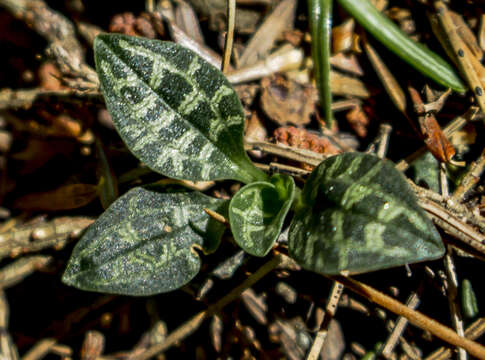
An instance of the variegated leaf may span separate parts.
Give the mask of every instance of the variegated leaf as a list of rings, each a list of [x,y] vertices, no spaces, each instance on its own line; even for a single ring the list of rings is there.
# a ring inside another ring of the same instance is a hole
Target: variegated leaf
[[[249,254],[262,257],[270,251],[280,232],[285,218],[291,206],[295,189],[293,178],[286,175],[276,174],[271,178],[271,182],[257,182],[249,184],[240,189],[231,200],[229,207],[229,218],[232,232],[235,240],[238,245]]]
[[[96,67],[107,107],[124,142],[137,157],[155,171],[173,178],[195,180],[235,179],[246,183],[266,179],[266,175],[252,164],[243,148],[243,135],[244,113],[237,94],[221,72],[193,52],[174,43],[115,34],[104,34],[96,37],[94,45]]]
[[[305,268],[322,274],[337,274],[346,270],[352,273],[360,273],[438,258],[444,254],[444,248],[439,234],[424,212],[417,204],[415,196],[401,173],[395,169],[392,163],[367,154],[357,153],[346,153],[329,158],[320,164],[313,172],[307,181],[302,193],[303,206],[299,209],[290,227],[289,238],[289,254]]]
[[[208,197],[198,192],[162,193],[158,186],[134,188],[114,202],[88,229],[75,248],[63,277],[65,283],[85,290],[128,295],[148,295],[170,291],[180,287],[189,281],[199,272],[200,260],[195,249],[201,249],[205,251],[213,251],[218,245],[224,229],[221,224],[213,220],[204,212],[202,208],[209,208],[221,212],[225,206],[225,201]]]

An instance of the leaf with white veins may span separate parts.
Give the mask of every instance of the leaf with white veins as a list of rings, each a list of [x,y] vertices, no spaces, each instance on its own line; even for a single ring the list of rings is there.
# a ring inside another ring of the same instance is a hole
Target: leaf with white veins
[[[282,174],[274,174],[270,180],[272,182],[257,182],[249,184],[240,189],[231,200],[229,207],[229,217],[232,233],[237,244],[244,250],[251,255],[263,257],[270,251],[280,232],[285,218],[291,206],[295,190],[293,178]]]
[[[341,272],[360,273],[438,258],[444,254],[444,248],[439,234],[432,223],[417,203],[415,196],[403,176],[390,161],[380,159],[372,155],[359,153],[345,153],[325,160],[314,170],[305,185],[302,194],[302,204],[295,215],[290,227],[289,238],[289,254],[306,269],[325,274],[337,274]]]
[[[84,290],[129,295],[150,295],[174,290],[189,282],[200,270],[200,259],[195,249],[201,249],[206,252],[214,251],[217,247],[225,227],[209,217],[202,209],[207,208],[223,213],[226,201],[209,197],[197,192],[162,193],[160,187],[147,186],[134,188],[115,201],[87,230],[76,246],[63,276],[63,282]]]
[[[244,150],[243,143],[244,114],[239,98],[230,84],[220,71],[191,51],[173,43],[115,34],[97,35],[94,45],[96,68],[108,110],[121,137],[130,150],[151,169],[172,178],[194,180],[235,179],[246,183],[266,179],[266,175],[253,165]]]

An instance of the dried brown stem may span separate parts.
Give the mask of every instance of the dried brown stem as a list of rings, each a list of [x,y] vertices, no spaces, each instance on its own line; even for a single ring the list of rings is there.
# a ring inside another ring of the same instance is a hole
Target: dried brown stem
[[[319,358],[322,349],[324,345],[326,340],[331,319],[333,318],[336,312],[343,290],[343,286],[341,283],[334,281],[332,287],[332,289],[327,300],[327,304],[322,322],[313,343],[309,353],[306,360],[315,360]]]
[[[19,357],[17,348],[10,335],[8,331],[9,310],[9,306],[4,292],[0,290],[0,329],[2,330],[0,333],[0,353],[4,359],[13,360],[18,360]]]
[[[481,176],[485,169],[485,148],[481,154],[478,160],[470,165],[468,170],[460,184],[455,190],[451,198],[454,201],[458,202],[462,202],[467,193],[477,184]]]
[[[228,71],[233,47],[234,33],[235,26],[236,8],[236,0],[228,0],[227,5],[227,17],[228,21],[224,47],[224,53],[222,65],[222,72],[226,73]]]
[[[470,50],[468,46],[462,41],[457,31],[457,28],[453,21],[449,11],[447,7],[443,1],[435,1],[434,4],[438,18],[452,48],[454,52],[456,61],[474,93],[477,102],[482,111],[485,112],[485,94],[484,85],[481,80],[481,75],[483,75],[483,67]]]
[[[47,265],[52,260],[52,256],[39,255],[37,256],[33,256],[23,257],[8,265],[4,267],[0,270],[0,288],[3,289],[13,286],[21,282],[28,276],[37,270]]]
[[[9,256],[38,251],[50,247],[55,246],[68,240],[75,235],[77,235],[95,220],[83,217],[59,217],[51,221],[39,224],[29,224],[16,227],[5,232],[0,233],[0,259]]]
[[[455,346],[464,348],[468,353],[481,359],[485,359],[485,347],[473,341],[460,336],[451,329],[445,326],[421,313],[411,309],[394,299],[380,292],[369,286],[348,277],[340,276],[326,276],[330,279],[341,283],[350,290],[359,294],[371,301],[399,315],[407,318],[409,322],[422,329],[425,329],[437,337]]]
[[[406,328],[408,323],[407,318],[400,316],[394,326],[392,331],[382,349],[381,355],[387,359],[390,359],[394,348],[398,343],[400,339],[402,334]],[[407,303],[406,301],[406,306],[414,310],[419,306],[420,300],[418,294],[413,292],[408,298]]]
[[[479,318],[473,323],[465,330],[465,337],[469,339],[474,340],[482,336],[485,332],[485,318]],[[425,358],[425,360],[444,360],[449,359],[453,356],[453,351],[449,348],[441,347]]]

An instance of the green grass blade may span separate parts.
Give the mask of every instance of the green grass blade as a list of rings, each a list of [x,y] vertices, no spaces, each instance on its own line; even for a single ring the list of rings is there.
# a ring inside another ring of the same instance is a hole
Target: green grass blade
[[[467,89],[457,73],[452,66],[436,54],[421,44],[413,41],[396,26],[393,22],[383,15],[371,4],[369,0],[338,0],[341,6],[353,16],[364,28],[389,49],[409,64],[426,76],[432,79],[443,86],[449,87],[458,92],[465,92]]]
[[[333,117],[331,109],[331,103],[332,99],[330,81],[330,50],[332,15],[332,0],[308,0],[308,4],[312,44],[312,54],[314,65],[314,71],[317,85],[319,92],[320,101],[324,112],[325,124],[330,128],[333,122]]]

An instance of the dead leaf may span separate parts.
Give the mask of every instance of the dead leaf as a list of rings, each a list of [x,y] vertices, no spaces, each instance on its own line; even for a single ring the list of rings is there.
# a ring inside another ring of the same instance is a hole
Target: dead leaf
[[[68,184],[60,187],[54,190],[44,192],[28,194],[16,200],[13,205],[16,209],[35,211],[55,211],[76,209],[85,206],[97,198],[97,186],[90,184]]]
[[[332,52],[335,54],[351,50],[353,43],[354,31],[355,23],[353,19],[349,18],[339,25],[332,28]]]
[[[283,37],[285,41],[289,42],[292,46],[297,47],[299,47],[304,38],[304,34],[301,30],[295,29],[291,30],[287,30],[283,32]]]
[[[257,114],[257,112],[253,112],[250,118],[247,122],[245,133],[245,141],[255,142],[266,141],[267,136],[267,132],[266,128],[261,121]],[[261,158],[263,154],[260,150],[250,150],[249,153],[253,156],[257,158]]]
[[[253,65],[259,60],[266,58],[273,46],[276,40],[283,32],[283,31],[293,27],[296,5],[297,4],[296,0],[285,0],[281,1],[258,29],[249,42],[245,50],[240,59],[240,66],[243,67]]]
[[[370,93],[365,84],[360,80],[347,75],[342,74],[335,71],[330,71],[330,79],[332,86],[332,94],[346,96],[353,96],[363,98],[370,98]]]
[[[226,78],[233,84],[237,84],[262,78],[278,72],[283,72],[298,69],[303,65],[304,57],[303,50],[296,48],[289,44],[283,44],[281,47],[264,59],[251,66],[246,67],[227,73]]]
[[[461,39],[462,39],[473,54],[480,61],[483,57],[483,52],[478,43],[478,40],[473,32],[468,25],[464,20],[462,16],[457,13],[453,11],[449,11],[450,15],[455,26],[456,26],[456,30]]]
[[[413,102],[415,111],[418,116],[421,137],[424,141],[429,151],[434,155],[436,159],[442,162],[449,162],[455,154],[455,149],[443,133],[433,113],[426,113],[424,110],[424,105],[418,92],[413,87],[408,87],[411,99]]]
[[[281,125],[285,125],[290,123],[296,125],[301,125],[308,124],[311,120],[310,115],[315,111],[314,104],[318,97],[317,90],[313,87],[299,84],[280,75],[269,78],[264,78],[261,82],[262,89],[261,102],[262,109],[270,119]]]
[[[260,141],[266,141],[267,133],[266,128],[257,114],[257,112],[253,112],[247,123],[245,134],[245,139],[249,141],[259,142]]]
[[[201,44],[205,43],[199,23],[197,16],[194,11],[190,4],[182,0],[177,0],[177,6],[175,12],[175,17],[174,21],[176,25],[180,28],[195,41]]]
[[[469,123],[459,130],[453,132],[449,139],[459,154],[463,154],[467,153],[472,145],[476,143],[477,136],[477,132],[475,127],[473,124]]]
[[[340,70],[359,76],[363,76],[363,71],[355,55],[354,54],[346,55],[342,53],[334,54],[330,59],[330,64],[334,67]]]
[[[21,176],[32,173],[42,167],[50,160],[57,155],[69,156],[74,150],[76,145],[75,142],[58,139],[53,139],[45,140],[33,138],[28,140],[26,148],[21,151],[11,155],[11,158],[16,160],[25,161],[24,165],[20,171]]]
[[[411,12],[409,9],[402,8],[400,7],[394,6],[385,12],[388,17],[392,20],[398,23],[401,30],[412,38],[416,31],[416,25]]]

